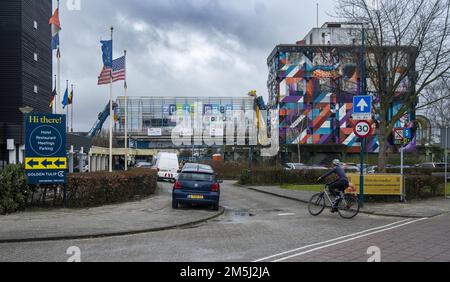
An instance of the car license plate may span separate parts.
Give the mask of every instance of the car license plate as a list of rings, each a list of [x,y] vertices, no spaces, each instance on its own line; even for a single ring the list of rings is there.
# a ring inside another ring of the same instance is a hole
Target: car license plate
[[[204,199],[204,196],[202,195],[189,195],[188,198],[191,199]]]

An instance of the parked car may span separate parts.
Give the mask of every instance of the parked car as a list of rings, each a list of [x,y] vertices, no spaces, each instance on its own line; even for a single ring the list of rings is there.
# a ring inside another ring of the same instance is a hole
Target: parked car
[[[439,163],[429,162],[427,163],[423,163],[418,165],[419,168],[429,169],[444,168],[445,168],[446,163],[445,165],[445,163]]]
[[[174,183],[177,178],[179,169],[178,155],[174,153],[161,152],[154,158],[152,168],[156,170],[158,175],[158,180],[168,180]]]
[[[136,163],[135,167],[138,168],[151,168],[153,167],[152,163],[144,162],[140,162]]]
[[[400,169],[402,168],[401,165],[393,165],[386,168],[396,169]],[[407,165],[403,165],[403,169],[406,169],[413,168],[413,166]]]
[[[306,169],[307,166],[305,164],[301,163],[286,163],[284,164],[283,165],[284,169],[287,170],[297,170]]]
[[[301,163],[285,163],[284,162],[283,167],[285,170],[327,170],[328,168],[324,167],[326,166],[316,165],[308,165]]]
[[[378,166],[367,166],[365,169],[365,173],[368,174],[375,174],[377,172]]]
[[[201,165],[194,163],[186,163],[182,168],[182,170],[189,169],[195,169]],[[210,169],[210,166],[206,166],[205,164],[205,167],[209,167]]]
[[[328,170],[330,169],[322,165],[309,165],[311,166],[306,166],[306,169],[313,170]]]
[[[420,168],[431,169],[435,169],[444,170],[440,172],[434,172],[430,175],[437,177],[441,177],[445,178],[446,173],[445,172],[445,163],[423,163],[416,166]],[[450,166],[447,166],[447,180],[450,180]]]
[[[220,184],[222,181],[217,180],[215,173],[211,167],[209,166],[197,164],[198,165],[189,164],[188,167],[182,169],[178,176],[178,178],[173,187],[172,200],[172,208],[177,209],[180,203],[183,204],[195,204],[212,206],[213,210],[218,210],[220,201]]]
[[[344,162],[343,167],[346,172],[353,173],[359,173],[360,171],[360,166],[356,165],[358,164],[349,163],[345,163]]]

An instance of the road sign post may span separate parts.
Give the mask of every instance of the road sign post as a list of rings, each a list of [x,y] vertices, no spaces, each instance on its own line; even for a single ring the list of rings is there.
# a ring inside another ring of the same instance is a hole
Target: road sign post
[[[361,96],[354,96],[353,101],[353,119],[356,120],[370,120],[372,117],[371,112],[372,114],[372,97],[369,95],[363,95]]]
[[[364,146],[365,138],[361,138],[360,161],[360,200],[361,204],[364,204],[365,199],[364,194]]]
[[[412,134],[412,129],[410,128],[394,128],[393,130],[394,140],[394,144],[396,145],[400,145],[400,171],[402,182],[402,193],[400,198],[401,202],[406,202],[406,196],[404,178],[404,155],[405,147],[411,142],[413,137]]]
[[[362,95],[358,96],[354,96],[353,101],[353,119],[358,121],[355,126],[354,131],[355,135],[359,137],[361,142],[360,151],[360,201],[362,205],[364,201],[364,146],[365,138],[369,136],[371,131],[371,124],[367,121],[372,119],[372,96],[368,95]],[[361,93],[365,93],[365,81],[364,76],[361,82],[362,86],[361,89]],[[364,55],[362,55],[362,67],[364,70]],[[361,53],[364,54],[364,52]]]
[[[404,202],[405,200],[404,177],[404,146],[402,145],[400,149],[401,157],[401,184],[401,199],[400,197],[401,202]]]
[[[364,122],[358,122],[355,128],[355,134],[360,136],[361,141],[360,158],[361,162],[360,171],[360,201],[362,206],[364,203],[364,145],[365,139],[370,133],[370,124],[366,121],[371,119],[372,103],[372,97],[364,94],[366,94],[366,80],[365,71],[366,67],[365,62],[365,30],[363,24],[362,28],[361,53],[361,60],[360,65],[361,69],[360,88],[360,94],[364,95],[354,97],[353,106],[353,118],[356,120],[361,120]],[[368,132],[365,131],[367,124],[368,126]],[[358,126],[361,128],[358,131]]]
[[[365,138],[366,138],[370,135],[371,131],[371,124],[367,121],[358,121],[355,126],[354,131],[355,135],[360,138],[360,192],[360,201],[362,205],[364,202],[364,152]]]
[[[25,171],[28,185],[65,185],[66,184],[67,168],[68,162],[66,152],[66,115],[61,115],[30,114],[25,117],[26,126],[25,155]],[[64,188],[64,196],[67,194]]]

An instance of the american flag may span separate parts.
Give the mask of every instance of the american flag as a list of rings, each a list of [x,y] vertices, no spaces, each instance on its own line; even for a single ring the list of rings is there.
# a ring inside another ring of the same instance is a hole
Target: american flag
[[[102,71],[99,77],[98,78],[98,85],[110,84],[111,74],[112,71],[112,82],[120,81],[121,80],[126,80],[125,55],[119,58],[112,61],[112,68],[107,67],[103,67]]]

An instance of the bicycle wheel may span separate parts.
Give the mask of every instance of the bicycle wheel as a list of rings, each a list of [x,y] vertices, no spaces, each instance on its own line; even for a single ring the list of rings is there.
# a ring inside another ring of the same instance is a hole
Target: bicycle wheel
[[[357,197],[353,195],[345,195],[343,200],[340,201],[338,208],[339,215],[343,218],[347,219],[351,219],[355,217],[359,212],[360,208],[360,203]]]
[[[311,215],[316,216],[320,215],[323,211],[325,208],[325,198],[323,193],[320,193],[313,195],[310,200],[308,206],[308,210]]]

